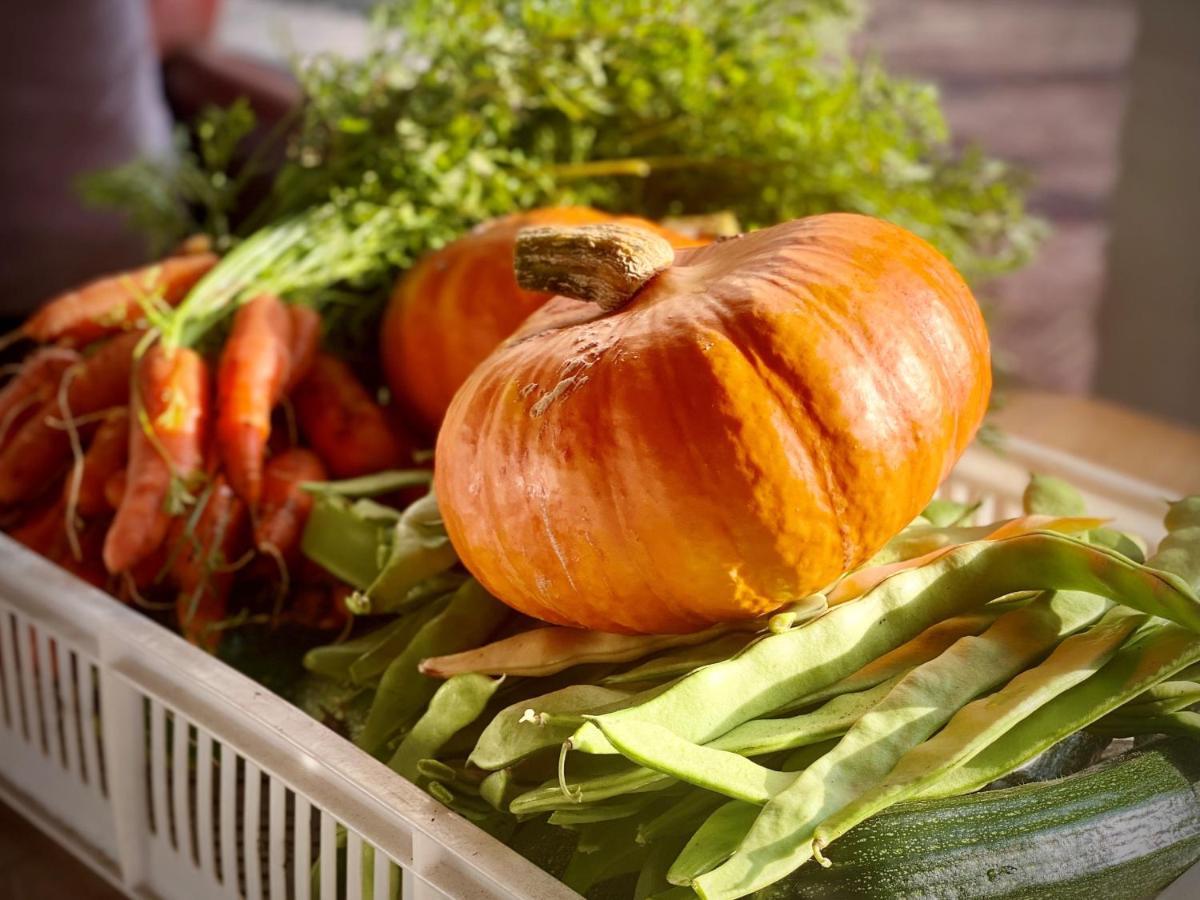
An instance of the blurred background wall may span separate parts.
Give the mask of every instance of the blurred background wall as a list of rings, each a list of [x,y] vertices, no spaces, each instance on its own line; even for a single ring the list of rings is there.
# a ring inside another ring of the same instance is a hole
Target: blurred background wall
[[[1060,391],[1097,394],[1180,421],[1200,425],[1200,1],[1179,0],[871,0],[859,50],[880,55],[894,69],[938,83],[956,140],[981,143],[992,153],[1023,163],[1032,175],[1031,207],[1050,222],[1054,229],[1034,264],[984,290],[994,304],[993,332],[1006,366],[1023,383]]]
[[[1108,254],[1109,265],[1099,322],[1100,362],[1093,385],[1101,395],[1178,420],[1200,425],[1200,3],[1195,0],[1141,0],[1140,31],[1131,68],[1123,132],[1120,176],[1112,208],[1113,235]]]

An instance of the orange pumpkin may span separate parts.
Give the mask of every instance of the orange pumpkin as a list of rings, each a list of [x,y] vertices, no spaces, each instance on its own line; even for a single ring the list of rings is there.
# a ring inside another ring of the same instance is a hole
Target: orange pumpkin
[[[464,564],[492,593],[512,607],[546,621],[616,632],[681,633],[726,620],[756,616],[825,587],[841,573],[865,561],[921,510],[978,429],[990,392],[989,343],[982,316],[967,285],[949,262],[926,242],[898,226],[860,215],[832,214],[797,220],[709,246],[667,254],[648,278],[630,258],[648,256],[613,228],[539,229],[522,236],[516,258],[528,284],[564,285],[613,309],[561,296],[551,300],[473,373],[449,407],[437,445],[435,485],[448,533]],[[634,283],[614,292],[615,282],[628,275]]]
[[[635,217],[618,217],[587,207],[550,207],[507,216],[484,224],[421,261],[397,282],[385,314],[381,335],[381,354],[388,383],[397,399],[426,433],[434,434],[452,397],[473,369],[551,295],[518,288],[513,273],[513,251],[517,233],[524,227],[539,225],[577,225],[616,221],[660,232],[677,246],[694,246],[702,243]]]

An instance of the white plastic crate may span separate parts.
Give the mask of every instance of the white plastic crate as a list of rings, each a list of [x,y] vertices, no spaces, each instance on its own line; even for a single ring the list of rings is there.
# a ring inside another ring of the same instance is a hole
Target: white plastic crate
[[[0,535],[0,796],[129,895],[171,898],[245,897],[251,900],[304,900],[342,896],[349,900],[384,900],[399,885],[406,900],[433,898],[570,898],[574,893],[285,701],[159,626]],[[1091,508],[1155,542],[1162,533],[1163,491],[1014,438],[1006,460],[979,448],[967,453],[942,490],[943,497],[983,500],[981,520],[1016,515],[1029,469],[1066,476],[1086,493]],[[1167,891],[1174,897],[1200,896],[1200,875],[1195,870]],[[347,847],[344,886],[335,885],[339,825]],[[320,884],[310,885],[311,862],[322,861]],[[363,893],[363,874],[374,875],[372,895]]]

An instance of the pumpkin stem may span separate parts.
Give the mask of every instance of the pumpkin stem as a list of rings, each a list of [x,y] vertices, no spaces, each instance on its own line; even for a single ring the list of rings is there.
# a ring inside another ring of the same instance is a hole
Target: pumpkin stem
[[[514,257],[515,272],[519,286],[527,290],[559,294],[579,300],[593,302],[607,312],[621,308],[653,277],[670,266],[674,259],[674,249],[665,238],[640,228],[614,224],[596,224],[573,227],[538,227],[522,229],[517,236]]]

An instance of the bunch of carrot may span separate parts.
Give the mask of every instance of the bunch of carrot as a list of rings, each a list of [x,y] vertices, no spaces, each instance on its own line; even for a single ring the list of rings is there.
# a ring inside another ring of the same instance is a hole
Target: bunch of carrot
[[[172,312],[219,259],[205,248],[191,246],[186,252],[133,272],[106,277],[50,300],[26,322],[15,337],[36,343],[0,390],[0,515],[11,537],[125,601],[175,612],[180,629],[190,640],[212,648],[227,622],[246,619],[248,598],[274,597],[272,621],[286,615],[304,625],[329,628],[341,624],[346,587],[303,560],[298,547],[313,500],[304,483],[350,477],[412,464],[412,444],[343,361],[321,350],[322,319],[317,311],[263,292],[237,307],[224,345],[207,357],[193,348],[168,344],[147,323]]]

